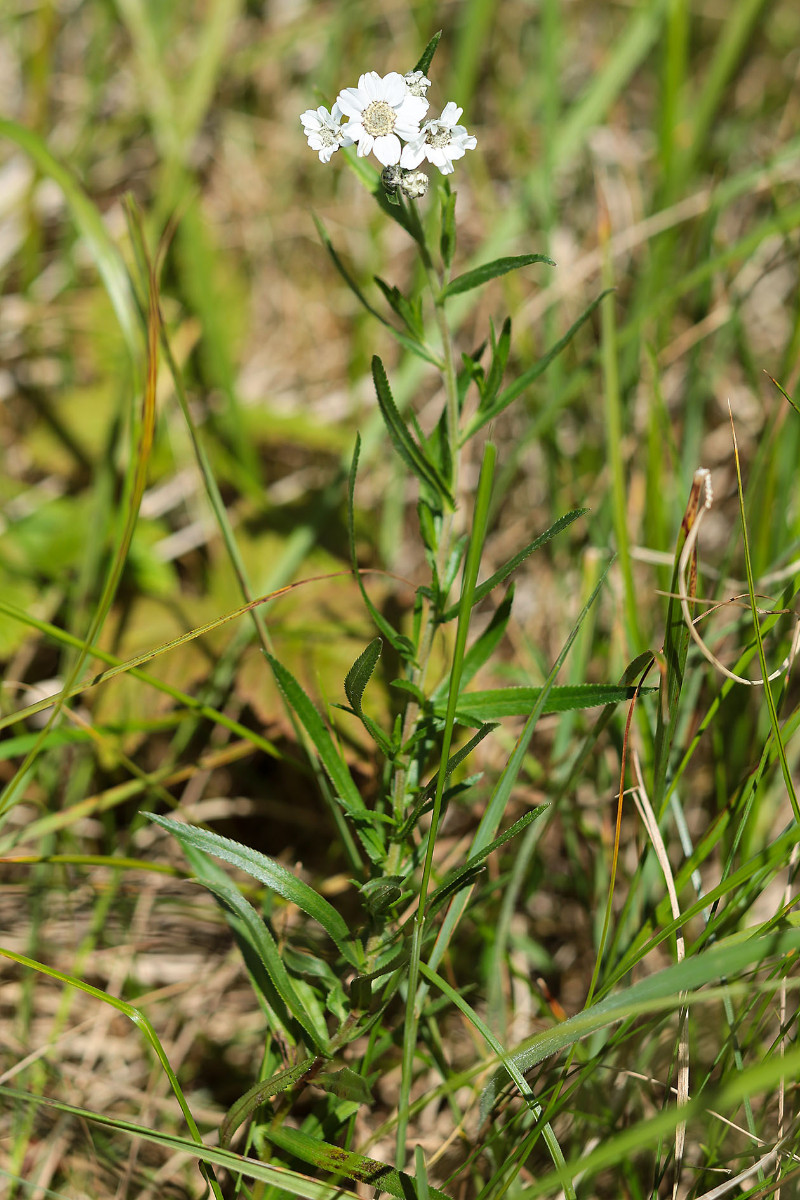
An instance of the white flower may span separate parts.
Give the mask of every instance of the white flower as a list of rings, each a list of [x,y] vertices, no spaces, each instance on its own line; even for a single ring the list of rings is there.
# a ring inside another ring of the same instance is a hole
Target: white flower
[[[428,89],[431,85],[431,81],[426,77],[422,71],[418,70],[417,71],[407,72],[404,77],[409,92],[414,96],[418,96],[425,97]]]
[[[402,146],[399,139],[409,140],[418,136],[421,121],[428,109],[427,99],[410,93],[404,77],[397,72],[391,72],[382,78],[374,71],[360,76],[357,88],[344,88],[337,98],[337,105],[350,119],[344,130],[351,139],[358,142],[358,156],[363,157],[373,152],[378,160],[385,166],[396,164],[400,158]]]
[[[305,111],[300,118],[309,146],[319,153],[320,162],[329,162],[334,152],[341,146],[349,146],[353,144],[353,140],[347,132],[347,125],[343,129],[340,124],[343,114],[338,104],[334,103],[331,113],[323,106]]]
[[[462,157],[468,149],[474,149],[477,144],[477,139],[468,133],[465,127],[457,124],[463,110],[452,102],[448,102],[440,117],[426,122],[417,136],[409,141],[402,151],[400,163],[403,168],[414,169],[425,158],[439,169],[442,174],[448,174],[454,171],[453,160]]]

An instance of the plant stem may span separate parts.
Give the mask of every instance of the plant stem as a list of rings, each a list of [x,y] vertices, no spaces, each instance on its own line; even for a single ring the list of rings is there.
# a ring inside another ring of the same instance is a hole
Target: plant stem
[[[424,687],[433,641],[440,615],[447,601],[445,580],[455,538],[459,483],[460,415],[453,343],[442,294],[445,272],[434,267],[415,207],[409,205],[409,220],[415,228],[417,244],[434,304],[435,316],[442,344],[444,366],[442,371],[445,396],[447,433],[450,453],[450,485],[455,508],[443,511],[435,561],[436,575],[440,590],[435,603],[424,598],[417,651],[417,662],[410,679],[420,691]],[[407,985],[406,1010],[396,1144],[397,1167],[402,1168],[406,1158],[406,1138],[418,1021],[416,1001],[424,923],[424,896],[421,895],[417,918],[413,924],[409,977]],[[396,820],[403,816],[410,763],[406,760],[396,770],[393,781],[392,798],[393,814]],[[402,727],[402,745],[407,744],[419,719],[419,704],[412,697],[407,704]],[[402,846],[396,842],[387,859],[387,874],[396,873],[400,864]],[[426,872],[430,875],[431,847],[426,857]],[[435,837],[435,823],[431,823],[429,837]]]

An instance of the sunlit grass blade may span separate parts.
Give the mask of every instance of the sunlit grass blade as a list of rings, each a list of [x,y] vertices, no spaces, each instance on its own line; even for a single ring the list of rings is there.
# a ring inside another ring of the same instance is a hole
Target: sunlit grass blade
[[[123,1000],[55,968],[0,946],[0,956],[31,970],[55,980],[66,986],[74,988],[112,1007],[132,1021],[143,1034],[155,1053],[167,1077],[195,1144],[203,1146],[201,1135],[170,1062],[154,1029],[146,1015],[140,1010]],[[213,1172],[209,1172],[206,1177],[217,1200],[223,1200]]]
[[[12,1100],[64,1113],[83,1121],[120,1132],[126,1135],[169,1150],[174,1154],[183,1154],[197,1158],[200,1162],[222,1167],[234,1176],[260,1180],[281,1191],[308,1200],[360,1200],[358,1194],[342,1187],[323,1183],[288,1168],[265,1163],[224,1149],[205,1145],[126,1120],[40,1096],[35,1096],[0,1084],[0,1094]]]

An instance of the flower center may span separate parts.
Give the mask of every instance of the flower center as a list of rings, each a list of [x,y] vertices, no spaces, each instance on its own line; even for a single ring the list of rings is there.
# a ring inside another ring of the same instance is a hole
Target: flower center
[[[323,147],[328,147],[337,144],[337,138],[335,133],[327,126],[323,126],[319,132],[319,137]]]
[[[377,138],[390,134],[394,128],[396,121],[396,113],[389,103],[384,100],[373,101],[363,110],[361,119],[364,130],[370,135]]]
[[[450,144],[451,140],[451,132],[449,127],[433,122],[428,131],[425,139],[426,143],[436,148],[441,148]]]

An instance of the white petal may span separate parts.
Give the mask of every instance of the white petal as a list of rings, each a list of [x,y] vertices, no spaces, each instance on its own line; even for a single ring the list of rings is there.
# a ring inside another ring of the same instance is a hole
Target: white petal
[[[404,100],[397,109],[397,117],[398,123],[416,125],[420,123],[427,113],[429,106],[427,99],[406,93]]]
[[[370,102],[383,98],[383,91],[381,78],[377,72],[372,71],[360,77],[359,82],[359,90],[362,91]]]
[[[409,95],[405,81],[402,75],[397,72],[391,72],[382,78],[382,96],[393,108],[398,108]]]
[[[441,119],[442,123],[451,126],[455,125],[458,121],[464,109],[459,107],[452,101],[447,103],[442,113]]]
[[[404,146],[400,160],[400,165],[405,169],[415,169],[425,157],[425,144],[423,139],[418,139]]]
[[[401,144],[398,138],[393,133],[376,138],[374,141],[373,151],[379,162],[386,166],[395,164],[399,162],[401,155]]]
[[[372,151],[374,138],[363,130],[358,142],[357,157],[365,157]]]
[[[315,110],[310,109],[301,114],[300,119],[305,129],[318,129],[321,127],[321,123]]]
[[[342,112],[349,117],[355,118],[360,116],[363,110],[366,105],[363,97],[358,89],[354,88],[346,88],[341,91],[338,96],[336,102]]]

